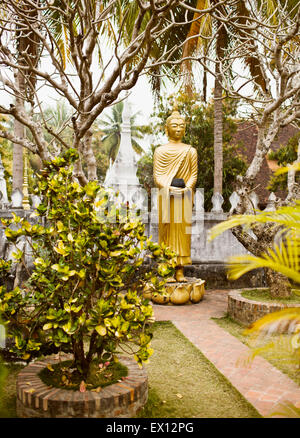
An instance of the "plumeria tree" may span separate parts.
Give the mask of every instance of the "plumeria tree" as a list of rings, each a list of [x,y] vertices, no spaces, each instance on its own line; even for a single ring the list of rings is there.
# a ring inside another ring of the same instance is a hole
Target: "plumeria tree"
[[[64,155],[49,161],[39,176],[36,192],[44,199],[37,209],[40,222],[32,224],[16,215],[10,220],[2,220],[7,239],[16,245],[15,259],[28,270],[26,246],[22,250],[18,244],[21,238],[28,242],[34,264],[33,272],[28,272],[28,280],[21,286],[8,291],[5,282],[5,276],[10,270],[11,261],[0,263],[0,307],[1,317],[7,328],[7,334],[11,339],[11,350],[28,361],[37,356],[62,351],[73,355],[73,365],[85,382],[92,362],[96,358],[102,363],[113,358],[122,351],[133,355],[140,365],[153,353],[150,347],[151,336],[149,326],[153,320],[153,310],[149,300],[144,298],[143,291],[147,286],[162,292],[167,277],[173,274],[175,265],[174,254],[167,248],[152,242],[145,234],[145,227],[137,216],[132,216],[125,205],[116,206],[110,199],[110,195],[93,180],[83,187],[74,179],[73,172],[78,155],[76,150],[70,149]],[[43,217],[46,225],[42,225]]]
[[[239,106],[255,124],[257,129],[257,138],[255,154],[244,176],[237,177],[236,191],[239,196],[239,201],[235,213],[240,214],[255,214],[250,195],[255,188],[255,179],[267,154],[270,152],[271,146],[281,128],[291,124],[299,128],[300,112],[299,108],[300,96],[300,70],[299,55],[300,15],[299,2],[279,2],[271,15],[266,14],[267,2],[244,2],[247,9],[247,20],[241,22],[240,15],[233,12],[231,16],[217,10],[213,12],[226,27],[229,34],[234,35],[234,31],[237,27],[241,37],[232,40],[230,47],[223,53],[228,67],[221,69],[223,89],[227,95],[239,101]],[[248,232],[242,225],[232,228],[233,233],[249,252],[259,257],[271,248],[278,229],[267,222],[260,221],[252,224]],[[273,296],[288,296],[291,291],[291,287],[285,276],[278,272],[266,267],[266,277]],[[256,62],[260,67],[264,80],[264,86],[258,84],[247,69],[241,69],[238,60],[255,55]],[[288,202],[300,196],[295,179],[290,179],[287,200],[278,200],[277,206]],[[227,76],[230,70],[231,76]]]
[[[14,134],[0,131],[0,135],[40,156],[44,162],[51,157],[44,131],[50,132],[60,146],[66,149],[71,145],[53,128],[44,114],[40,91],[42,87],[50,88],[57,98],[64,98],[72,110],[72,146],[78,150],[79,156],[75,171],[78,179],[82,184],[97,178],[97,167],[92,145],[92,125],[103,110],[122,98],[122,92],[129,90],[135,85],[140,75],[169,60],[171,55],[162,45],[153,57],[153,48],[182,23],[176,20],[175,11],[179,8],[185,9],[189,6],[179,0],[156,0],[149,3],[143,0],[117,2],[116,0],[42,0],[38,1],[26,0],[1,0],[0,38],[0,62],[3,70],[0,77],[1,89],[13,98],[10,105],[0,104],[0,112],[11,116],[22,128],[26,127],[31,133],[31,140],[16,130]],[[37,120],[35,115],[38,111],[41,117]],[[172,51],[181,49],[173,47]],[[16,81],[15,76],[22,79]],[[86,164],[84,172],[83,160]]]

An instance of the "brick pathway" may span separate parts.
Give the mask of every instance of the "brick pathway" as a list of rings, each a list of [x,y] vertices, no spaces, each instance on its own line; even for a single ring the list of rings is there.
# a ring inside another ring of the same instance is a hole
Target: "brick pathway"
[[[180,306],[173,306],[153,305],[156,320],[170,320],[216,367],[232,384],[258,411],[263,416],[267,416],[274,411],[278,403],[288,400],[298,405],[300,401],[300,387],[294,382],[261,357],[256,357],[248,368],[241,364],[241,359],[245,358],[249,352],[249,348],[243,344],[236,338],[225,331],[214,322],[210,317],[222,317],[226,313],[227,305],[227,291],[215,290],[206,292],[203,300],[199,304]]]

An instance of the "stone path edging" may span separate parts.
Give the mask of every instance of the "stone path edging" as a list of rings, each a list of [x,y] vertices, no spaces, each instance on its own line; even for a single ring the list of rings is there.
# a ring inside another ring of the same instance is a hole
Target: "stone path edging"
[[[298,404],[300,400],[300,387],[286,375],[282,373],[261,357],[257,356],[247,368],[242,362],[250,353],[249,348],[219,326],[210,318],[214,317],[218,318],[223,317],[227,310],[227,295],[229,291],[218,291],[206,291],[203,300],[198,304],[182,306],[165,306],[153,305],[156,320],[170,320],[216,367],[232,384],[257,410],[263,416],[267,416],[276,410],[277,405],[287,400]]]

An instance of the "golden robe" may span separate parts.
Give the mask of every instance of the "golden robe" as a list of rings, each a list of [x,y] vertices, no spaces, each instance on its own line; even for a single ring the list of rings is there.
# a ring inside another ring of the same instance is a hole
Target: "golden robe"
[[[196,184],[197,178],[197,150],[189,145],[178,143],[170,143],[156,148],[154,155],[154,181],[159,190],[158,201],[159,223],[158,231],[159,237],[159,243],[163,242],[177,254],[177,266],[182,265],[191,264],[190,251],[191,253],[191,230],[192,220],[193,190]],[[170,187],[173,178],[180,178],[184,179],[186,188]]]

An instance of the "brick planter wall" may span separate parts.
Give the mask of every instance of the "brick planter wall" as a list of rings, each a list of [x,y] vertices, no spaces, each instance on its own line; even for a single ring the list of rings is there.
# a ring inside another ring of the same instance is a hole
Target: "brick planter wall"
[[[99,393],[92,391],[83,392],[50,387],[43,383],[37,374],[50,363],[53,364],[59,360],[51,356],[46,359],[34,362],[23,369],[19,374],[17,378],[17,416],[23,418],[108,418],[110,417],[129,418],[133,417],[140,408],[146,403],[148,395],[148,382],[146,372],[144,368],[140,369],[136,362],[132,358],[120,357],[120,362],[128,368],[128,374],[125,380],[103,388]],[[64,356],[63,361],[71,357]]]
[[[256,301],[245,298],[241,296],[243,289],[239,290],[233,290],[229,292],[228,297],[228,305],[227,310],[230,317],[240,323],[247,326],[251,324],[267,314],[281,310],[287,307],[300,307],[300,304],[284,304],[273,302],[266,302]],[[248,287],[247,290],[251,290]]]

